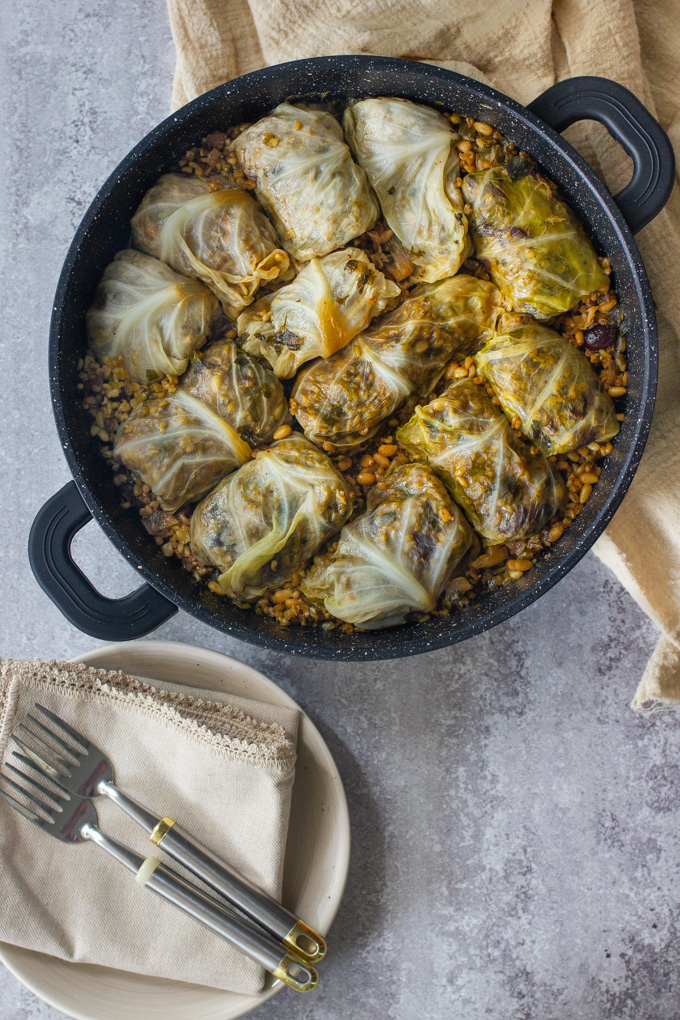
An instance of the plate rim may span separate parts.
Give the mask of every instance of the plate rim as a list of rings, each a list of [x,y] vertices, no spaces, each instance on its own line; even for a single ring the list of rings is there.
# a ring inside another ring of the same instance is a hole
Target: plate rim
[[[337,805],[339,832],[334,838],[342,855],[343,864],[334,904],[327,929],[332,925],[343,899],[349,871],[351,848],[351,829],[348,804],[343,782],[338,768],[327,744],[318,728],[302,707],[281,687],[260,671],[232,655],[188,642],[165,640],[138,640],[134,641],[110,643],[72,657],[69,661],[92,665],[98,657],[122,648],[138,647],[149,651],[170,653],[177,650],[189,650],[202,658],[216,662],[235,664],[239,671],[247,673],[275,694],[276,702],[297,710],[305,720],[305,725],[331,769],[333,789],[337,791]],[[67,1009],[59,999],[37,987],[15,964],[7,959],[5,946],[31,954],[42,955],[37,951],[14,946],[0,941],[0,961],[19,982],[40,999],[74,1020],[93,1020],[92,1013],[74,1012],[70,1005]],[[243,995],[245,1009],[237,1016],[242,1016],[264,1004],[284,987],[282,981],[275,981],[270,987],[254,996]],[[59,961],[71,967],[72,961]],[[255,701],[264,699],[250,698]]]

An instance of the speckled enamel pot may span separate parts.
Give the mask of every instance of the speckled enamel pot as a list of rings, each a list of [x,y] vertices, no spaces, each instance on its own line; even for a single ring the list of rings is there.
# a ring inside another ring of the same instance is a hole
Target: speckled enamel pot
[[[47,502],[34,521],[29,544],[31,564],[38,582],[73,624],[104,641],[132,639],[151,631],[180,608],[201,620],[241,639],[276,650],[313,657],[358,660],[414,655],[466,639],[519,612],[562,578],[590,548],[618,508],[640,460],[651,421],[657,376],[657,338],[651,291],[632,235],[661,210],[673,186],[673,152],[664,131],[630,92],[610,81],[597,78],[578,78],[553,87],[527,108],[469,78],[433,66],[391,58],[340,56],[296,61],[258,71],[218,87],[189,104],[151,131],[116,168],[91,204],[70,247],[56,292],[50,339],[50,380],[57,427],[74,480]],[[599,252],[610,257],[629,330],[627,416],[598,484],[583,512],[550,554],[521,580],[488,594],[462,613],[383,631],[349,634],[312,628],[283,628],[270,620],[239,609],[197,584],[175,559],[166,560],[141,527],[136,512],[121,509],[110,473],[89,433],[90,419],[81,407],[76,365],[86,348],[85,313],[104,267],[129,240],[129,220],[148,187],[205,133],[239,122],[259,118],[283,99],[312,95],[340,99],[379,95],[395,95],[461,112],[493,125],[536,158],[549,177],[556,181],[587,227]],[[145,580],[141,587],[123,600],[111,600],[99,595],[69,555],[72,537],[92,516]],[[581,118],[601,120],[633,158],[635,169],[631,184],[613,199],[585,161],[556,133]]]

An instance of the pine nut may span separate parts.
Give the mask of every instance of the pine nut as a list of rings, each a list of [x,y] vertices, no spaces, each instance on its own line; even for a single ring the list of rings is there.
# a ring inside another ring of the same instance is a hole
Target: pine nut
[[[589,497],[592,491],[592,484],[586,483],[582,488],[579,495],[579,500],[580,504],[584,504]]]
[[[493,134],[493,127],[488,124],[484,122],[480,122],[476,121],[474,124],[475,129],[477,133],[483,136],[489,136]]]
[[[383,456],[388,458],[394,456],[396,453],[398,448],[396,444],[382,444],[378,449],[378,453]]]
[[[479,569],[489,568],[498,565],[503,562],[508,558],[508,550],[503,544],[492,548],[480,556],[473,562],[472,566]]]
[[[374,473],[367,471],[362,471],[357,475],[356,480],[358,484],[363,485],[370,485],[374,483],[376,479]]]
[[[525,559],[517,559],[515,560],[508,560],[507,564],[507,568],[511,573],[516,572],[523,573],[531,568],[533,565],[532,561]]]
[[[291,434],[292,430],[291,425],[285,424],[281,426],[274,432],[273,437],[274,440],[280,440],[286,438]]]

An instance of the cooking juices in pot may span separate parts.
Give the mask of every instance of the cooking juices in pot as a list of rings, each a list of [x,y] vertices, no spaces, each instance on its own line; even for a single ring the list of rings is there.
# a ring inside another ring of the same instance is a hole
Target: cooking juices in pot
[[[145,253],[141,274],[106,271],[90,319],[98,327],[78,375],[85,405],[124,508],[135,514],[166,557],[176,557],[200,586],[283,624],[352,631],[462,612],[485,591],[518,582],[571,525],[590,497],[618,431],[627,384],[625,332],[607,258],[598,258],[578,219],[530,157],[486,123],[390,97],[358,101],[339,118],[324,110],[284,104],[258,123],[214,130],[184,155],[141,204],[134,237]],[[249,201],[220,201],[227,190]],[[212,310],[209,330],[196,316]]]

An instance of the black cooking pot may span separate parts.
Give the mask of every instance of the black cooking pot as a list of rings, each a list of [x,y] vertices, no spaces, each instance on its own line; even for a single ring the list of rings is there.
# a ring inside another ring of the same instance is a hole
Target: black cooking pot
[[[181,608],[203,621],[246,641],[282,651],[322,658],[375,659],[412,655],[463,640],[517,613],[558,581],[578,562],[607,525],[626,492],[641,456],[651,422],[657,375],[657,337],[651,293],[633,235],[660,211],[669,197],[674,177],[674,155],[666,133],[631,93],[614,82],[594,77],[575,78],[552,87],[527,108],[476,81],[434,66],[380,56],[338,56],[295,61],[255,72],[218,87],[185,106],[148,134],[117,167],[91,204],[70,247],[57,289],[50,333],[50,371],[53,406],[59,434],[74,479],[48,501],[35,518],[29,541],[30,564],[40,585],[72,624],[94,637],[111,641],[142,637]],[[629,331],[627,416],[598,484],[580,516],[549,555],[543,556],[525,578],[484,596],[461,613],[388,630],[349,634],[312,628],[284,628],[269,619],[241,610],[194,581],[175,559],[166,559],[146,534],[135,511],[123,510],[109,470],[90,435],[91,418],[82,408],[76,366],[86,349],[85,314],[104,268],[129,241],[129,220],[148,188],[206,133],[240,122],[256,120],[284,99],[317,96],[336,98],[393,95],[453,110],[491,124],[529,153],[558,185],[586,226],[599,252],[609,256]],[[77,567],[69,553],[73,536],[93,517],[145,581],[135,592],[118,601],[101,596]],[[613,199],[588,165],[557,133],[582,118],[602,122],[634,160],[634,175],[629,185]]]

